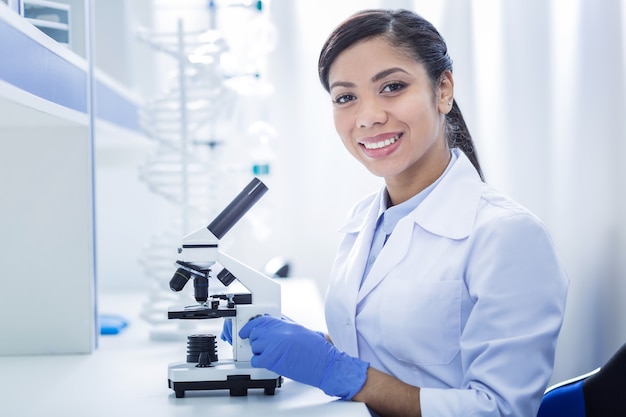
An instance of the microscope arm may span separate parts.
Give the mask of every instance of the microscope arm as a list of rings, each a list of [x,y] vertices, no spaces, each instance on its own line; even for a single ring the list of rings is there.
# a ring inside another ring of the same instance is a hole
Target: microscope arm
[[[267,314],[277,317],[281,317],[281,288],[280,284],[272,279],[229,256],[221,252],[218,252],[217,262],[227,270],[240,282],[249,290],[252,296],[252,304],[240,304],[236,306],[237,314],[232,320],[232,330],[233,338],[232,342],[233,350],[233,356],[236,361],[249,361],[252,356],[249,340],[240,338],[238,332],[248,321],[257,316]]]
[[[228,255],[218,250],[217,262],[227,270],[242,284],[249,290],[252,295],[252,303],[262,305],[277,305],[280,310],[281,302],[281,287],[279,283],[273,279],[248,266]]]

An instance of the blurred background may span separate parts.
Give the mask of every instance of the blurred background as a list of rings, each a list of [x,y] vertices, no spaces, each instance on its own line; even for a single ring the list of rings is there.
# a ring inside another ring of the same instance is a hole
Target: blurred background
[[[476,143],[487,181],[529,208],[546,223],[569,273],[571,283],[566,316],[558,348],[554,381],[572,377],[601,365],[626,339],[626,201],[626,86],[626,2],[619,0],[386,0],[332,1],[276,0],[256,2],[189,0],[93,0],[93,54],[96,70],[138,105],[140,125],[121,130],[98,122],[94,143],[96,246],[96,277],[99,291],[144,291],[153,286],[162,262],[171,270],[177,243],[184,234],[207,224],[255,174],[269,186],[270,191],[222,241],[224,251],[260,270],[276,256],[289,263],[291,276],[314,278],[323,295],[339,237],[337,231],[350,207],[366,194],[375,191],[383,184],[349,157],[333,129],[330,99],[319,83],[316,68],[319,51],[329,32],[348,15],[363,8],[409,8],[429,19],[445,37],[454,62],[455,94]],[[181,98],[181,81],[192,101],[194,92],[203,91],[196,108],[188,109],[190,153],[168,161],[172,130],[167,115],[181,117],[175,102]],[[192,65],[180,66],[181,40]],[[171,168],[176,165],[188,167],[187,174]],[[193,125],[196,120],[211,120],[206,124]],[[80,41],[71,46],[80,50]]]

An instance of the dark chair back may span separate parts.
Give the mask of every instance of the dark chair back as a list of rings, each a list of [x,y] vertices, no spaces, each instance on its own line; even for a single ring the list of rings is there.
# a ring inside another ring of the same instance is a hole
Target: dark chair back
[[[607,361],[604,366],[588,373],[552,386],[546,390],[537,417],[626,417],[626,343]]]

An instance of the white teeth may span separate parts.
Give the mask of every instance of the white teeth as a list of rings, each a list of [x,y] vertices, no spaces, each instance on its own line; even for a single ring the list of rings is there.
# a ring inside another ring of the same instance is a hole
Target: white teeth
[[[386,140],[373,143],[363,143],[366,149],[370,149],[371,150],[375,149],[379,149],[390,145],[396,142],[397,138],[398,139],[400,135],[399,133],[398,135]]]

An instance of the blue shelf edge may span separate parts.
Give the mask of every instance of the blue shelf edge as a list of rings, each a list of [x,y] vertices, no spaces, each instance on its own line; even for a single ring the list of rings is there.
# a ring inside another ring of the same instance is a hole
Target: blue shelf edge
[[[87,114],[87,72],[73,64],[11,25],[0,18],[0,79],[34,95],[51,102]],[[141,132],[139,121],[139,105],[100,81],[95,79],[95,117],[133,131]]]

